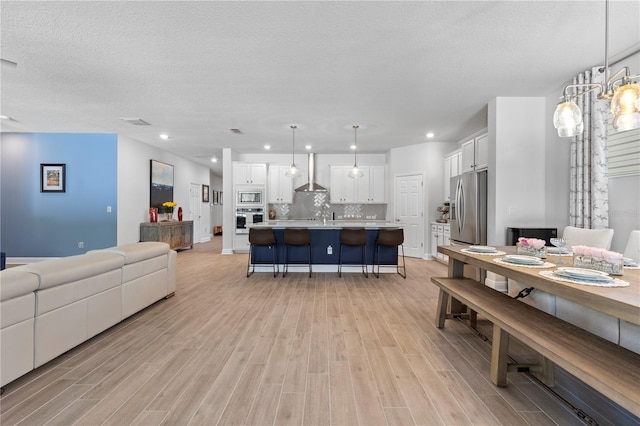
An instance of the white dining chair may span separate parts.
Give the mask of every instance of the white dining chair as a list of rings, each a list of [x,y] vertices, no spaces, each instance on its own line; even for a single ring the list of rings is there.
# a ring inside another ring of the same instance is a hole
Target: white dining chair
[[[612,342],[620,343],[620,326],[618,318],[602,313],[565,299],[561,297],[556,297],[556,316],[568,322],[578,326]],[[609,250],[612,242],[614,231],[613,229],[584,229],[571,226],[567,226],[564,230],[562,237],[568,240],[567,246],[583,245],[593,247]]]
[[[576,245],[582,245],[610,250],[614,232],[614,229],[589,229],[570,226],[566,226],[561,237],[568,241],[567,246],[570,247]]]
[[[632,230],[628,238],[626,246],[624,252],[624,257],[631,258],[636,262],[640,262],[640,230]]]
[[[620,319],[620,345],[628,349],[637,353],[640,353],[640,326],[628,322]],[[632,230],[629,236],[624,252],[624,257],[630,258],[637,262],[640,262],[640,230]]]

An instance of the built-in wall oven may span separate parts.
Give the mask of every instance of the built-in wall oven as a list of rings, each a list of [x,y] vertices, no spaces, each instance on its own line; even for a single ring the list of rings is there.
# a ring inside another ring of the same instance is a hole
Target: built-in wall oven
[[[236,209],[236,234],[248,234],[250,225],[259,223],[263,222],[264,218],[264,208],[253,208],[243,207]]]

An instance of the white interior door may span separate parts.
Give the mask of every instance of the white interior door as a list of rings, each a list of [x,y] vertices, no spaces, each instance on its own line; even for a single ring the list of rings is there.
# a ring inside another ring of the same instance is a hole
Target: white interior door
[[[415,175],[395,176],[395,219],[399,226],[403,228],[405,237],[404,246],[406,256],[422,258],[424,254],[425,241],[424,222],[423,183],[423,177],[420,173]]]
[[[195,244],[201,242],[201,210],[202,206],[201,199],[201,191],[202,189],[200,184],[190,183],[189,211],[189,220],[193,220],[193,240]]]

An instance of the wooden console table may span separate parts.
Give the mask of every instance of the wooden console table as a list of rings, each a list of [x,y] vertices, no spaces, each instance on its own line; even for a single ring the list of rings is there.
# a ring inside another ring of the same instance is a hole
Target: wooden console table
[[[193,221],[166,221],[162,222],[146,222],[140,224],[140,241],[158,241],[168,243],[173,250],[191,248],[193,247]]]

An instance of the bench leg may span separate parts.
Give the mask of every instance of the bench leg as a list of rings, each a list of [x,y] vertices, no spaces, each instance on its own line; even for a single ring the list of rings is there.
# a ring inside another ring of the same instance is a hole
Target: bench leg
[[[494,324],[493,327],[493,335],[491,361],[490,376],[491,381],[497,386],[503,387],[507,385],[508,350],[509,342],[509,334],[499,327]]]
[[[548,387],[555,387],[554,364],[547,358],[539,354],[540,363],[539,368],[535,369],[535,376]]]
[[[440,289],[438,299],[436,317],[436,328],[443,328],[444,326],[445,320],[447,316],[447,310],[449,298],[449,294],[444,291],[445,290]]]

